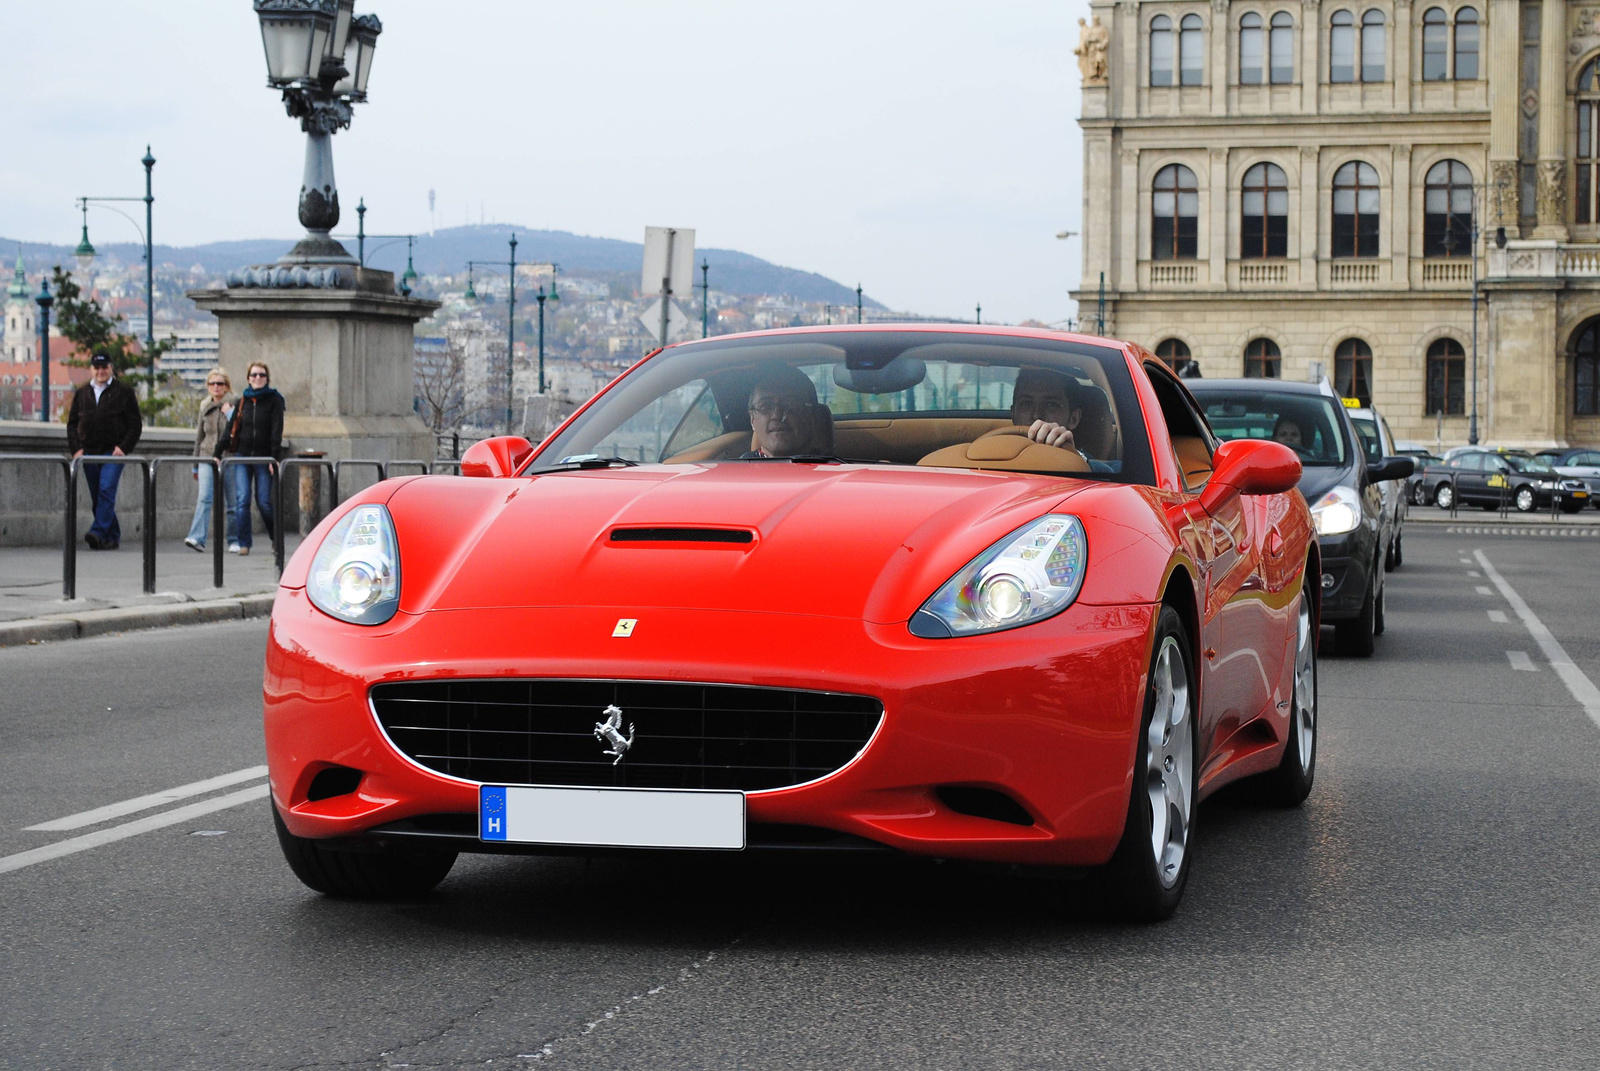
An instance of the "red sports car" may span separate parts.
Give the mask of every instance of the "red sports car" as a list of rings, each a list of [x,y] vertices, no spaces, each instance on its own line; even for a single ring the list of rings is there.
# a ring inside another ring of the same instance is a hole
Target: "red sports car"
[[[1183,384],[1140,347],[1099,338],[1008,328],[890,325],[794,329],[673,344],[631,367],[536,448],[513,436],[475,444],[460,475],[393,479],[367,489],[325,519],[287,566],[272,617],[264,682],[265,737],[278,833],[291,868],[311,888],[339,896],[415,895],[442,880],[459,852],[875,847],[954,859],[1093,868],[1126,914],[1159,919],[1177,907],[1193,855],[1196,802],[1226,783],[1253,776],[1264,798],[1292,806],[1311,790],[1316,743],[1317,545],[1292,450],[1250,439],[1218,444]]]

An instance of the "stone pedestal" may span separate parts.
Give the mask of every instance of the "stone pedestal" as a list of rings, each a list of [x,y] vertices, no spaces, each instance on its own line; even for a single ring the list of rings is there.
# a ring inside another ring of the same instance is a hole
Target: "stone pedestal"
[[[190,291],[189,297],[220,320],[219,357],[239,393],[246,385],[247,365],[260,360],[271,370],[271,383],[286,399],[284,437],[291,452],[320,451],[330,458],[427,459],[434,457],[433,435],[413,410],[414,325],[438,309],[438,303],[395,295],[392,273],[357,268],[352,288],[247,287]]]

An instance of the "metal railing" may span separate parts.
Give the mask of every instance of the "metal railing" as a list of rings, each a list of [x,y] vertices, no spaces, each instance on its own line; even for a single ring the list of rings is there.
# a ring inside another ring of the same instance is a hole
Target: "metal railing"
[[[23,454],[0,454],[0,463],[41,463],[61,466],[65,480],[65,497],[63,521],[63,600],[75,599],[76,583],[76,473],[72,459],[57,455]]]

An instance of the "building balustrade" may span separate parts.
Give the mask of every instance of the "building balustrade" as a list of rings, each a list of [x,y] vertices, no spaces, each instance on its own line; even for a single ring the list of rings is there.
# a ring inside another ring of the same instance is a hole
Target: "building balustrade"
[[[1549,240],[1511,240],[1502,249],[1490,243],[1487,253],[1486,279],[1600,279],[1600,243],[1565,243]]]
[[[1329,280],[1334,285],[1366,285],[1375,284],[1380,281],[1380,270],[1381,262],[1377,260],[1338,260],[1330,263]]]
[[[1289,265],[1284,262],[1240,262],[1238,269],[1238,278],[1240,286],[1280,286],[1287,285],[1289,281]]]
[[[1422,263],[1422,285],[1430,287],[1443,287],[1470,286],[1473,276],[1472,260],[1465,258],[1448,258],[1450,259],[1427,260]]]

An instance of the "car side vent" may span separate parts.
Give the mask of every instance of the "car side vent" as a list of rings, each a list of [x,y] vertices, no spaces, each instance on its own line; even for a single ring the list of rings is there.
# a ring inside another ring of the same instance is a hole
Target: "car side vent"
[[[342,766],[331,766],[318,772],[313,778],[307,790],[307,800],[313,802],[332,798],[354,792],[358,786],[363,776],[362,771]]]
[[[683,543],[739,544],[748,544],[754,542],[754,533],[749,530],[687,527],[634,527],[614,529],[610,536],[611,542],[660,542]]]
[[[970,786],[945,785],[937,788],[936,793],[941,802],[951,810],[961,814],[998,821],[1021,826],[1031,826],[1035,824],[1033,818],[1022,806],[1009,796],[997,790]]]

